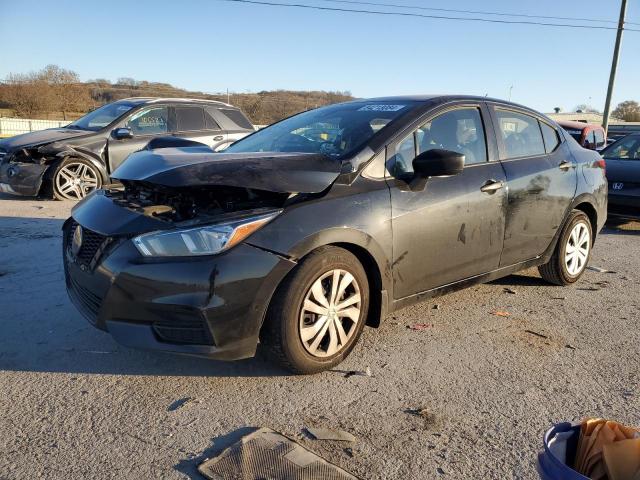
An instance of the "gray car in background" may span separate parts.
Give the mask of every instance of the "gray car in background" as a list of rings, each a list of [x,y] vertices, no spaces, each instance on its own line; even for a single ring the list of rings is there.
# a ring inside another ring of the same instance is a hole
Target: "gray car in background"
[[[64,127],[33,132],[5,139],[0,141],[0,192],[29,196],[44,195],[61,199],[80,200],[92,191],[109,182],[110,174],[133,152],[144,148],[148,142],[156,138],[169,135],[202,143],[217,151],[221,150],[254,131],[254,127],[241,110],[225,103],[207,100],[164,98],[128,98],[102,106]]]

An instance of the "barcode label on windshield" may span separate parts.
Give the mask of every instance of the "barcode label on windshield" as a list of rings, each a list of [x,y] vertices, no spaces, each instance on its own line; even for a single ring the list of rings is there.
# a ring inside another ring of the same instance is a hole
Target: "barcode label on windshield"
[[[367,111],[388,112],[392,112],[399,111],[407,105],[401,105],[379,104],[370,104],[362,107],[357,111]]]

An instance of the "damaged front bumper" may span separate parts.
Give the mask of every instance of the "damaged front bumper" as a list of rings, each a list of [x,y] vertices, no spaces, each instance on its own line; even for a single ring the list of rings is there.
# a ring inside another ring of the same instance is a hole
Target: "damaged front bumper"
[[[278,284],[295,265],[293,261],[247,244],[241,244],[221,254],[201,257],[148,258],[141,255],[131,240],[132,233],[111,237],[97,233],[112,220],[115,207],[99,194],[87,200],[93,203],[90,220],[79,210],[64,225],[63,255],[67,290],[73,303],[94,326],[109,332],[117,342],[130,347],[206,357],[224,360],[232,360],[253,357],[259,340],[259,332],[270,300]],[[83,235],[82,246],[74,251],[73,238],[76,227],[81,224]],[[125,219],[121,224],[123,231],[133,224]]]
[[[49,165],[37,163],[15,162],[5,159],[0,164],[0,192],[24,196],[37,196],[41,187],[44,175]]]

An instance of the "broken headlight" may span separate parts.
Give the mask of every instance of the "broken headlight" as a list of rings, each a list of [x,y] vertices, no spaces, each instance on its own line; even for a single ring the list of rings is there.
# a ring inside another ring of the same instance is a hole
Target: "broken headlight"
[[[228,249],[239,243],[277,216],[281,211],[277,211],[266,214],[244,218],[239,220],[203,226],[181,230],[164,231],[145,234],[133,238],[133,242],[142,255],[149,257],[191,256],[216,254]]]

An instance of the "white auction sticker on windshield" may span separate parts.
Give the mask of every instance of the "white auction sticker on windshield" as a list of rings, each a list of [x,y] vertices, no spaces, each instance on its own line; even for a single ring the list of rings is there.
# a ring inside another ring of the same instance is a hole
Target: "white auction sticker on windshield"
[[[357,111],[365,111],[388,112],[392,112],[399,111],[407,105],[401,105],[379,104],[370,104],[362,107]]]

